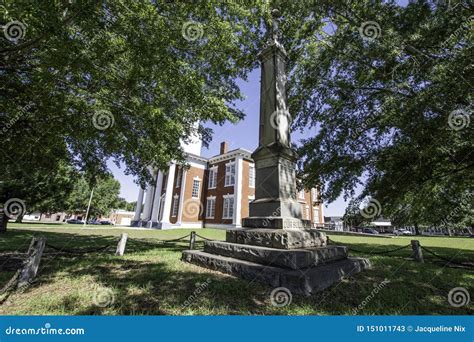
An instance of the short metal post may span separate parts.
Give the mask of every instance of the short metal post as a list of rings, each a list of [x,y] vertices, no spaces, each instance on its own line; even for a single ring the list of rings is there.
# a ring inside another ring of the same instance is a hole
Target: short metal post
[[[414,260],[418,262],[424,263],[422,251],[420,243],[418,240],[411,240],[411,245],[412,247]]]
[[[128,235],[127,233],[122,233],[121,236],[120,240],[119,240],[115,254],[117,256],[123,256],[125,251],[126,243],[127,243]]]
[[[192,231],[190,235],[189,248],[191,250],[195,249],[196,232],[194,231]]]

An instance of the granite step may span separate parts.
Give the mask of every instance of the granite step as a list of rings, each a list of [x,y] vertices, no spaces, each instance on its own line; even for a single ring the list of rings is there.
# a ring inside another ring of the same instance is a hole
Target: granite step
[[[348,254],[348,249],[344,246],[335,246],[317,247],[305,249],[278,249],[266,247],[239,244],[235,243],[219,241],[206,241],[204,247],[204,252],[225,256],[258,263],[265,265],[270,265],[283,268],[296,269],[306,268],[333,261],[347,258]]]
[[[226,231],[226,242],[248,245],[252,245],[280,249],[295,249],[317,247],[323,247],[327,245],[327,238],[326,234],[315,229],[290,229],[242,228],[238,228],[234,229],[230,229]]]
[[[274,287],[285,287],[294,294],[309,295],[325,289],[338,282],[344,277],[351,276],[364,270],[371,267],[370,263],[367,259],[359,258],[348,258],[304,269],[292,270],[272,266],[268,266],[253,262],[196,250],[185,250],[182,255],[182,260],[193,264],[236,276],[249,281],[256,281]]]

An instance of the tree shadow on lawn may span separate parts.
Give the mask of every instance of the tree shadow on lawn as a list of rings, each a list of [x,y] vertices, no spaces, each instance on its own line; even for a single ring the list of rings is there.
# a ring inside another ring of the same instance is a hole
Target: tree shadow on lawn
[[[474,314],[472,306],[453,308],[447,302],[448,292],[455,287],[465,287],[473,293],[472,281],[474,272],[437,266],[433,264],[420,264],[406,258],[408,253],[391,256],[370,256],[374,268],[345,279],[326,290],[309,297],[293,296],[292,304],[279,308],[271,305],[270,296],[271,288],[225,275],[179,261],[181,251],[187,248],[186,243],[170,243],[161,245],[142,239],[128,239],[125,257],[113,257],[114,248],[106,253],[67,256],[51,254],[48,249],[44,256],[37,281],[24,292],[12,298],[11,307],[14,311],[15,301],[22,300],[27,307],[40,297],[46,302],[52,288],[60,292],[42,311],[32,314],[54,314],[61,310],[67,314],[82,315],[107,314],[117,315],[166,314],[178,315],[201,314],[307,315],[314,314],[381,314]],[[92,237],[74,234],[41,232],[51,242],[63,246],[68,242],[76,248],[87,248],[117,241],[116,237]],[[9,247],[14,250],[19,246],[28,246],[33,232],[15,232],[12,240],[0,238],[0,249],[5,250],[5,241],[15,241]],[[357,249],[374,248],[367,244],[352,244]],[[71,282],[82,291],[68,291]],[[399,246],[391,245],[381,247],[388,250]],[[432,248],[442,255],[444,248]],[[8,307],[4,307],[3,313],[10,313]],[[379,285],[386,280],[385,286]],[[42,305],[40,300],[35,306]]]

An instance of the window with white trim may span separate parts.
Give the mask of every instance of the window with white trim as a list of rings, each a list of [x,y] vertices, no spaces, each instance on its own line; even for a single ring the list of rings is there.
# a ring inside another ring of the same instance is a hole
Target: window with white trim
[[[193,180],[192,195],[193,198],[199,198],[200,183],[200,179],[197,178]]]
[[[226,169],[225,170],[225,186],[231,186],[235,184],[235,162],[230,162],[225,165]]]
[[[180,187],[182,180],[183,173],[183,169],[181,167],[178,169],[176,183],[175,187],[177,188]]]
[[[255,168],[254,164],[250,164],[249,167],[249,187],[251,188],[255,188]]]
[[[175,195],[173,199],[172,210],[172,217],[176,217],[178,213],[178,206],[179,200],[178,195]]]
[[[223,197],[223,214],[222,218],[225,219],[231,219],[233,218],[234,210],[234,196],[232,195],[228,195]]]
[[[206,209],[206,218],[211,218],[212,220],[215,216],[215,210],[216,198],[214,197],[209,197],[207,198]]]
[[[209,184],[208,188],[211,189],[212,189],[216,188],[217,184],[217,171],[218,171],[217,167],[212,167],[214,168],[209,169]]]
[[[305,199],[305,190],[303,189],[299,191],[299,198],[303,200]]]
[[[310,220],[310,210],[308,205],[306,205],[305,208],[305,216],[307,220]]]
[[[315,222],[319,223],[319,208],[313,208],[313,222]]]

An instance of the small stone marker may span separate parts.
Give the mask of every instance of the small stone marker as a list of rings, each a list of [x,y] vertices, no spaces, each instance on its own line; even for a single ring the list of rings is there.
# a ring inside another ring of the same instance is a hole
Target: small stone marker
[[[38,238],[34,237],[31,242],[28,252],[27,259],[21,271],[19,278],[18,284],[18,288],[20,288],[29,285],[34,278],[36,277],[40,262],[46,243],[46,238],[42,237]]]
[[[126,243],[128,238],[128,234],[127,233],[123,233],[122,232],[121,237],[118,243],[115,255],[118,256],[123,256],[125,251]]]
[[[195,245],[196,235],[195,231],[192,231],[190,235],[189,249],[191,250],[195,249]]]
[[[418,240],[411,240],[411,244],[413,252],[413,256],[415,260],[415,261],[419,262],[424,263],[421,246]]]

